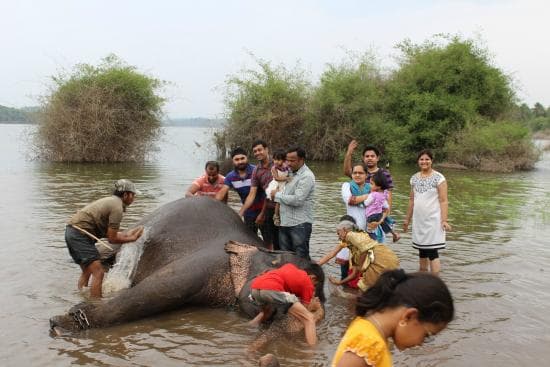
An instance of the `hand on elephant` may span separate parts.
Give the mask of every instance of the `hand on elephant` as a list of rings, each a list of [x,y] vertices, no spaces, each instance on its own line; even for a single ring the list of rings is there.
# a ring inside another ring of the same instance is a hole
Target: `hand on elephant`
[[[144,228],[143,226],[139,226],[132,229],[128,230],[127,234],[135,239],[133,239],[134,241],[137,240],[141,236],[144,230]]]

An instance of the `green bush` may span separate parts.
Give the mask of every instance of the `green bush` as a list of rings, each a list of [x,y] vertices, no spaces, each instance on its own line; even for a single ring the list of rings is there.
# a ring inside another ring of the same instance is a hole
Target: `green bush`
[[[294,144],[305,144],[304,133],[307,101],[310,93],[310,86],[302,69],[288,70],[282,66],[273,67],[267,62],[256,59],[260,70],[244,70],[239,74],[231,76],[226,82],[226,91],[225,102],[227,123],[223,132],[217,133],[215,137],[216,143],[220,150],[225,150],[240,146],[250,150],[253,141],[260,138],[266,140],[273,148],[284,148]]]
[[[41,112],[39,114],[39,126],[33,143],[40,159],[57,161],[98,162],[139,161],[144,160],[160,133],[161,108],[165,100],[155,93],[164,83],[157,79],[138,73],[135,67],[129,66],[115,56],[111,55],[103,59],[99,66],[84,64],[77,65],[71,74],[63,74],[53,77],[54,87],[49,95],[44,98]]]
[[[407,146],[402,147],[406,150],[412,152],[428,147],[435,149],[443,147],[447,137],[463,129],[468,121],[474,120],[479,116],[492,120],[500,119],[514,104],[514,93],[511,87],[509,78],[491,64],[488,52],[471,40],[463,40],[458,37],[443,37],[444,42],[428,41],[420,45],[415,45],[408,41],[403,42],[397,46],[401,53],[400,66],[391,77],[387,84],[388,92],[387,114],[389,119],[406,128],[411,138]]]
[[[313,159],[324,160],[333,160],[339,157],[343,147],[352,139],[364,140],[367,136],[379,138],[384,135],[374,134],[373,125],[380,126],[384,87],[382,76],[371,55],[365,54],[338,65],[328,65],[327,70],[322,74],[319,86],[315,90],[309,103],[309,111],[306,130],[308,151]],[[381,142],[380,138],[375,142]]]
[[[532,169],[539,156],[532,142],[531,133],[527,127],[517,122],[493,122],[485,120],[469,124],[465,129],[456,133],[445,145],[448,161],[460,164],[470,168],[486,171],[509,172],[516,170]]]

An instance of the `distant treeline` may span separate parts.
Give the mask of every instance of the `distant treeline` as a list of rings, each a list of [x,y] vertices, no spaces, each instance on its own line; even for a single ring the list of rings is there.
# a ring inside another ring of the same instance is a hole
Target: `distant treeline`
[[[33,123],[35,119],[34,114],[39,111],[40,107],[33,107],[13,108],[0,105],[0,123]],[[222,127],[226,120],[221,119],[214,119],[199,117],[195,117],[193,118],[165,118],[162,122],[163,125],[170,126],[195,127]]]
[[[531,130],[531,131],[537,135],[544,136],[550,136],[550,106],[545,108],[542,104],[537,102],[533,107],[530,107],[525,103],[518,106],[516,111],[518,119],[526,124]]]
[[[440,35],[418,45],[406,40],[397,45],[397,67],[392,70],[382,67],[378,58],[370,52],[359,54],[349,53],[349,57],[339,63],[328,64],[318,81],[309,81],[310,73],[299,65],[292,69],[256,58],[257,69],[247,69],[227,78],[225,102],[227,122],[223,130],[216,132],[214,137],[219,152],[225,152],[236,146],[248,148],[255,139],[264,139],[275,149],[297,144],[304,146],[311,160],[339,160],[351,139],[357,139],[361,145],[370,144],[380,147],[385,159],[394,162],[414,162],[418,151],[427,147],[435,151],[437,161],[444,160],[478,170],[503,171],[531,169],[540,155],[532,142],[532,131],[548,128],[548,110],[538,103],[532,108],[524,104],[519,106],[511,78],[493,64],[490,52],[477,41],[456,36]]]
[[[33,120],[33,113],[37,111],[39,107],[33,107],[13,108],[0,105],[0,123],[31,123]]]
[[[220,119],[213,119],[198,117],[193,118],[168,118],[163,121],[163,125],[173,126],[192,127],[214,127],[214,128],[223,126],[226,120]]]

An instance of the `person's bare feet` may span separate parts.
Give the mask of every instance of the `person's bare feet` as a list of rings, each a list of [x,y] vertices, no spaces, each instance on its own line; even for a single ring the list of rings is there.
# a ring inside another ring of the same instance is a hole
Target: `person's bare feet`
[[[401,237],[399,234],[400,233],[394,232],[392,233],[393,239],[393,241],[394,243],[399,241]]]

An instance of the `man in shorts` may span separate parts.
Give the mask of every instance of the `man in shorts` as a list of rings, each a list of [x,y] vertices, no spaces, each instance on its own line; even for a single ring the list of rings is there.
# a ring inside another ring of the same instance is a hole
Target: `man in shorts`
[[[311,263],[305,270],[300,269],[293,264],[287,263],[279,268],[265,272],[254,279],[251,284],[251,298],[254,302],[262,307],[261,312],[249,323],[252,325],[258,325],[274,316],[276,317],[287,313],[295,317],[304,324],[306,341],[310,345],[315,345],[317,341],[315,320],[312,312],[308,310],[319,305],[312,305],[319,302],[318,298],[313,298],[316,283],[324,283],[324,274],[321,268],[318,264]]]
[[[91,275],[92,279],[90,293],[91,297],[102,298],[102,283],[104,271],[100,261],[100,255],[94,244],[98,238],[106,237],[110,243],[119,244],[136,241],[141,235],[144,227],[140,226],[128,231],[119,231],[123,213],[134,200],[137,191],[134,184],[126,179],[119,179],[115,184],[115,189],[112,196],[103,198],[95,201],[81,209],[71,217],[66,227],[65,234],[65,239],[69,252],[75,263],[80,265],[82,273],[78,281],[78,289],[87,286]]]

